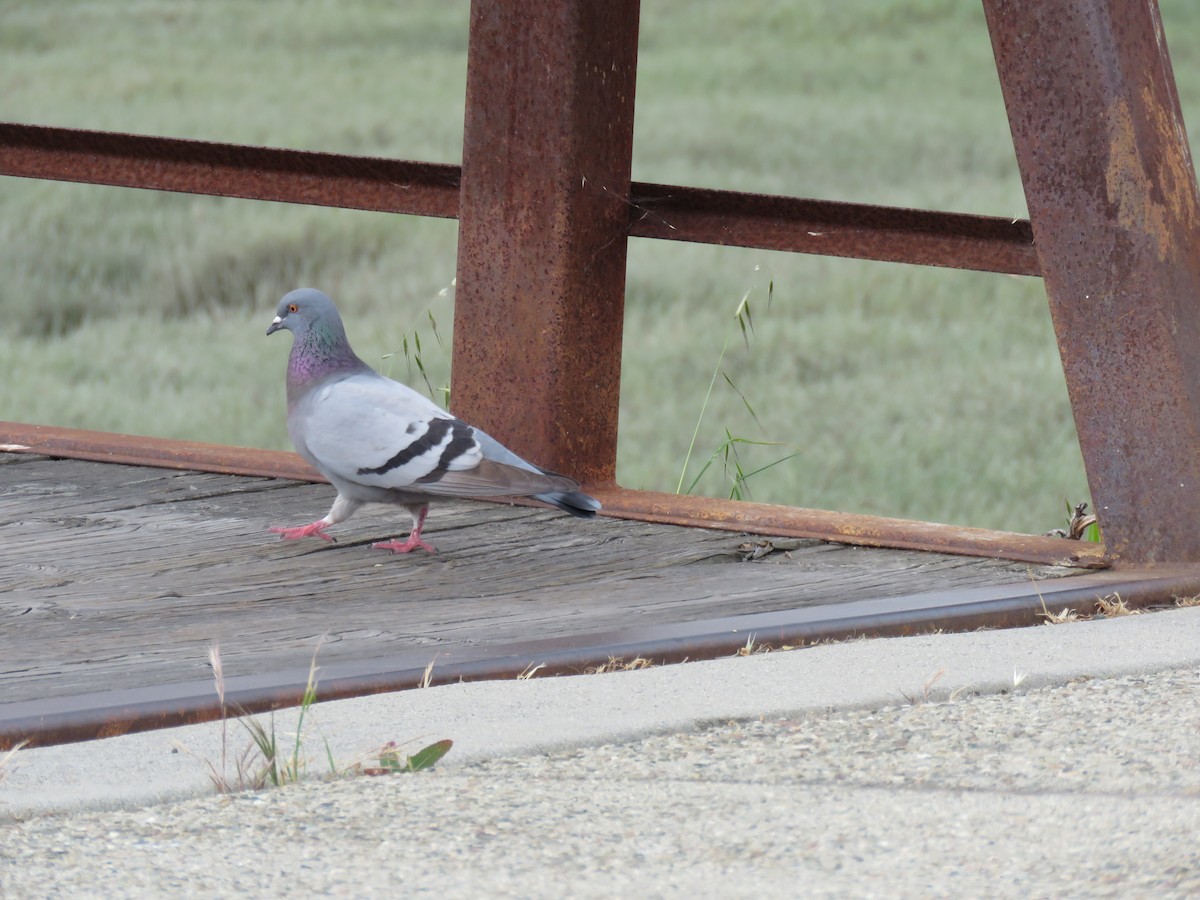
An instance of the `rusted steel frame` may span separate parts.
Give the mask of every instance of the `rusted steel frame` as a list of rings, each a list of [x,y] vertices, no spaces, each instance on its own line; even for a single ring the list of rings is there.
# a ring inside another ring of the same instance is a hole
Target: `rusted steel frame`
[[[1118,565],[1200,560],[1200,199],[1157,4],[1116,0],[984,0],[987,19],[1092,496],[1109,553]]]
[[[454,218],[458,215],[459,166],[8,123],[0,123],[0,174],[14,176]],[[631,236],[1031,275],[1041,274],[1028,221],[1011,219],[634,182],[627,202]]]
[[[511,4],[474,0],[471,4],[453,351],[453,409],[523,455],[590,484],[613,482],[615,470],[636,66],[640,0],[564,0],[554,3]]]
[[[24,453],[117,464],[309,481],[325,480],[294,453],[92,431],[0,421],[0,452]]]
[[[1107,565],[1101,546],[1069,540],[866,515],[623,489],[610,486],[588,486],[604,504],[603,514],[619,518],[771,536],[810,538],[863,546],[890,547],[999,558],[1050,565],[1096,568]],[[294,453],[179,441],[0,421],[0,451],[112,463],[319,482],[325,480]]]
[[[457,166],[115,133],[0,123],[0,174],[138,188],[452,218],[457,215],[459,170]]]
[[[634,183],[631,201],[631,236],[688,241],[1026,275],[1041,274],[1029,222],[1022,220],[692,188]]]
[[[1102,568],[1108,565],[1102,546],[1088,542],[878,516],[634,490],[601,488],[594,491],[604,506],[604,513],[620,518],[765,535],[817,539],[862,546],[895,548],[967,555],[1082,568]]]
[[[822,640],[919,634],[931,629],[968,631],[984,627],[1015,627],[1040,624],[1047,610],[1094,613],[1097,599],[1116,592],[1131,607],[1171,604],[1174,597],[1200,594],[1200,568],[1180,566],[1088,574],[1051,580],[868,600],[495,646],[466,645],[408,652],[352,663],[323,663],[319,699],[327,701],[421,687],[432,656],[436,658],[432,684],[512,678],[537,665],[538,677],[577,674],[615,658],[642,658],[660,664],[733,656],[751,638],[761,646],[800,646]],[[31,747],[67,743],[220,719],[221,710],[210,680],[0,705],[0,752],[26,739]],[[309,674],[307,667],[226,678],[226,704],[254,713],[300,705]]]

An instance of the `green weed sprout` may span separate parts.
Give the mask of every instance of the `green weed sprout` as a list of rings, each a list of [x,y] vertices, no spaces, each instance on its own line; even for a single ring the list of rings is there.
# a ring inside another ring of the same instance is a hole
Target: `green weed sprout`
[[[719,377],[735,392],[754,421],[761,425],[759,418],[748,398],[722,367],[732,335],[724,341],[697,419],[676,487],[676,494],[692,494],[700,480],[713,464],[720,460],[730,483],[729,499],[750,499],[748,480],[755,475],[793,458],[798,453],[793,453],[751,471],[746,471],[738,448],[749,446],[781,446],[780,442],[756,440],[734,435],[728,426],[724,427],[725,440],[720,443],[684,489],[684,484],[703,420]],[[750,349],[750,338],[754,332],[753,314],[750,302],[753,286],[743,295],[733,315],[747,351]],[[768,282],[767,297],[767,310],[772,306],[774,280]]]

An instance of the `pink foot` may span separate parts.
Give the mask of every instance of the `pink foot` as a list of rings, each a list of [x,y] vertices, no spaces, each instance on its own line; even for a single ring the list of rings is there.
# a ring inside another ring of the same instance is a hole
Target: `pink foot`
[[[404,541],[393,540],[374,543],[372,548],[388,550],[394,553],[407,553],[418,548],[425,550],[431,554],[435,554],[436,550],[429,544],[421,539],[421,533],[428,510],[428,505],[417,507],[409,507],[414,517],[414,526],[408,538]]]
[[[281,540],[294,540],[312,536],[316,536],[327,542],[335,542],[335,538],[324,533],[324,529],[329,526],[322,519],[308,525],[302,526],[279,526],[271,527],[270,531],[281,535]]]
[[[433,554],[437,552],[431,545],[424,541],[418,536],[414,534],[402,542],[398,540],[379,542],[372,544],[372,548],[388,550],[394,553],[406,553],[419,548]]]

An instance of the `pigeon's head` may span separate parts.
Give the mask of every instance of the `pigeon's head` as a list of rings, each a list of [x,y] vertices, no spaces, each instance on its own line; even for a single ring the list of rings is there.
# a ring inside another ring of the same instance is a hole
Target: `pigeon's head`
[[[321,323],[336,324],[340,332],[340,317],[332,300],[325,294],[315,289],[303,288],[288,293],[279,302],[276,316],[267,330],[267,336],[281,329],[288,329],[298,338],[314,325]]]

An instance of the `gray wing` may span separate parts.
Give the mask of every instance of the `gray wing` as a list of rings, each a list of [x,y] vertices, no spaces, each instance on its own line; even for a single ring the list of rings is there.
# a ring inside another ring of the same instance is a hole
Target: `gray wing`
[[[356,375],[318,387],[296,406],[288,420],[296,448],[333,482],[339,480],[373,487],[444,496],[477,496],[522,495],[568,490],[577,486],[571,479],[541,472],[534,467],[512,465],[506,460],[487,459],[475,430],[407,386],[378,375]]]

